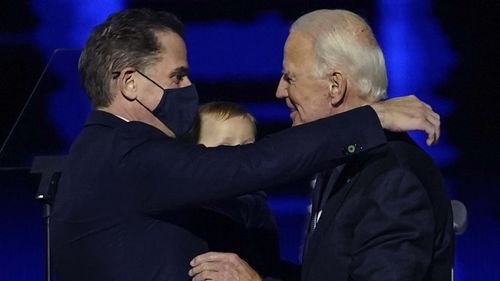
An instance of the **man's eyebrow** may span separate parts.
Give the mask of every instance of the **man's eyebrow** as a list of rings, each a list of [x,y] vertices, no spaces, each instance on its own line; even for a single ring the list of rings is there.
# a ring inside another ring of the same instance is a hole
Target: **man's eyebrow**
[[[169,78],[172,78],[178,76],[187,76],[189,72],[189,71],[188,67],[184,66],[183,66],[175,68],[171,73],[170,72]]]
[[[293,72],[292,74],[291,72],[286,70],[287,69],[283,69],[282,71],[282,75],[285,75],[290,77],[293,76]]]

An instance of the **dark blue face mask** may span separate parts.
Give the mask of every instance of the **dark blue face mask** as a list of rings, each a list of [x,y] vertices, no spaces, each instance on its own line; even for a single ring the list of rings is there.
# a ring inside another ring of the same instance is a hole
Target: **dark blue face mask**
[[[193,126],[198,112],[198,103],[199,101],[197,91],[193,84],[189,86],[181,88],[164,89],[157,83],[141,72],[137,71],[140,74],[163,90],[163,95],[158,105],[152,112],[154,115],[178,137],[185,135]]]

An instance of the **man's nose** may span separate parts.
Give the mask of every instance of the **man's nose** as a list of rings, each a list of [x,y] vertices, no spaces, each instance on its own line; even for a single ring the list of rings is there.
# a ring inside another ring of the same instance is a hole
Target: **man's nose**
[[[281,78],[275,94],[276,98],[285,98],[289,95],[288,94],[285,81]]]

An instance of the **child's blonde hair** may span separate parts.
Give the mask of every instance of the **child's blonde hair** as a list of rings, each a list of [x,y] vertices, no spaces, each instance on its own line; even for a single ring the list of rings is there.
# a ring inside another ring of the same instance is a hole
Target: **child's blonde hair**
[[[196,123],[194,129],[194,138],[199,141],[201,126],[202,118],[206,116],[210,115],[216,118],[224,121],[234,117],[240,117],[245,118],[251,122],[254,136],[257,134],[256,121],[255,117],[245,109],[237,103],[229,102],[212,102],[201,105],[199,108],[199,115]]]

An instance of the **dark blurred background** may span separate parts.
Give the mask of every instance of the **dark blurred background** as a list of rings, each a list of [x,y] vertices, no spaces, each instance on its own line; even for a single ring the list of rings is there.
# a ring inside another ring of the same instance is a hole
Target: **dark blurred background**
[[[79,88],[76,67],[78,52],[93,26],[101,22],[111,13],[127,7],[146,7],[171,11],[186,24],[186,40],[192,80],[197,86],[202,101],[227,100],[241,103],[257,117],[260,136],[289,127],[288,112],[283,101],[277,101],[273,96],[281,73],[282,49],[289,25],[302,14],[320,8],[342,8],[351,10],[366,18],[375,32],[385,54],[390,84],[389,93],[391,97],[413,93],[430,104],[442,117],[442,141],[436,146],[428,148],[423,145],[424,134],[416,133],[411,134],[432,156],[442,169],[451,198],[463,201],[469,210],[469,229],[457,238],[455,280],[500,280],[500,188],[499,153],[500,105],[499,48],[500,0],[457,1],[447,0],[321,0],[229,1],[187,0],[183,1],[137,0],[107,0],[95,1],[35,0],[31,1],[2,1],[0,9],[0,145],[4,144],[0,162],[0,280],[39,280],[43,279],[44,237],[40,204],[34,200],[39,178],[28,171],[33,155],[64,154],[72,140],[79,131],[89,109],[86,98]],[[298,261],[308,201],[308,178],[295,183],[270,189],[269,201],[278,219],[283,258]],[[15,129],[10,132],[49,60],[51,62]],[[54,49],[77,49],[63,50],[53,55]]]

